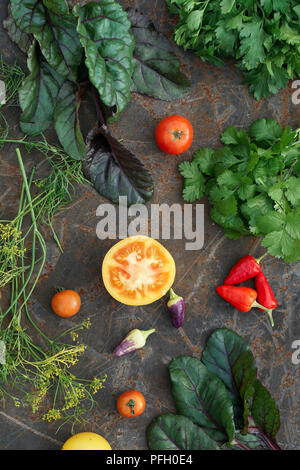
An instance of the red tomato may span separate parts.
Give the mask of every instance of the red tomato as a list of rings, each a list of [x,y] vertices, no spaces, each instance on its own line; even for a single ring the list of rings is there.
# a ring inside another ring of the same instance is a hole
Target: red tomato
[[[78,293],[73,290],[64,290],[57,293],[53,296],[51,303],[52,308],[55,313],[60,316],[66,318],[71,317],[76,314],[80,310],[81,304],[81,299]]]
[[[117,401],[117,409],[120,414],[125,417],[131,418],[136,417],[140,415],[144,412],[146,403],[143,395],[139,392],[135,390],[131,390],[120,395]]]
[[[155,135],[156,141],[161,150],[167,153],[176,155],[180,154],[184,152],[191,146],[193,139],[193,128],[190,122],[185,118],[181,116],[177,115],[172,115],[162,120],[157,126]]]

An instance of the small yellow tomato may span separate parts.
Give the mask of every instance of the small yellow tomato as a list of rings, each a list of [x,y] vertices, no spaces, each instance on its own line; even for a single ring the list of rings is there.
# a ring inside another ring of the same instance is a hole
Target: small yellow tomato
[[[95,433],[91,432],[83,432],[72,436],[63,444],[62,450],[112,450],[109,444],[106,439],[99,435]]]

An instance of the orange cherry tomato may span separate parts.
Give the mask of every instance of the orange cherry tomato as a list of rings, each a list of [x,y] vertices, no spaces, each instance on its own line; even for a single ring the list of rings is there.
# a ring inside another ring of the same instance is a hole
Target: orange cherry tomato
[[[117,409],[120,414],[125,417],[130,418],[136,417],[140,415],[144,412],[146,404],[144,396],[139,392],[135,390],[130,390],[120,395],[117,401]]]
[[[193,128],[190,122],[185,118],[179,115],[172,115],[162,120],[157,126],[155,135],[156,141],[161,150],[167,153],[176,155],[184,153],[191,145],[193,140]]]
[[[58,315],[66,318],[71,317],[78,313],[80,309],[81,305],[81,299],[78,293],[73,290],[63,290],[63,291],[56,293],[53,297],[51,302],[51,306],[54,312]]]

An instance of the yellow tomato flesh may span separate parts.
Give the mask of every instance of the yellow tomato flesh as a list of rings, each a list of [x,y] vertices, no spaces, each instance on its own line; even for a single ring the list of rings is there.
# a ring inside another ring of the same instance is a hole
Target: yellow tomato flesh
[[[102,267],[102,273],[104,285],[113,298],[127,305],[147,305],[163,297],[168,291],[174,282],[176,270],[174,260],[170,253],[157,241],[149,237],[143,236],[134,236],[120,241],[109,250],[104,259]]]

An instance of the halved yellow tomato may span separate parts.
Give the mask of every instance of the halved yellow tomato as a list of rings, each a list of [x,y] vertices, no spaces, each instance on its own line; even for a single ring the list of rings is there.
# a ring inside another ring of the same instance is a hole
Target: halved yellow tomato
[[[102,273],[104,285],[111,296],[120,302],[127,305],[146,305],[152,303],[165,295],[173,284],[175,277],[176,270],[174,260],[170,253],[157,241],[149,237],[143,236],[133,236],[120,241],[109,250],[104,259],[102,267]]]

